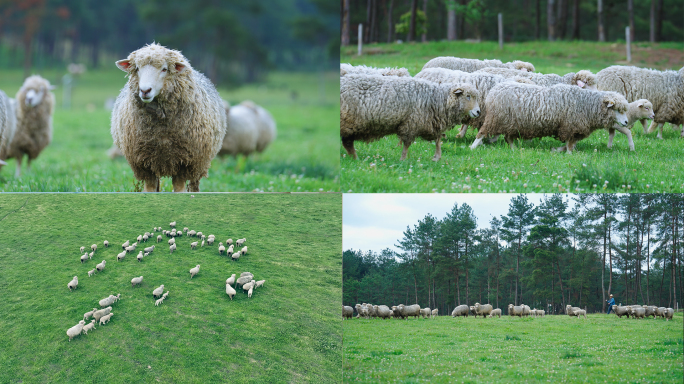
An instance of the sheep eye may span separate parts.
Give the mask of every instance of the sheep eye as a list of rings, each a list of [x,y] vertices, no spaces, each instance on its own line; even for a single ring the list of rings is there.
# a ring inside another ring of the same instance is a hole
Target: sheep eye
[[[467,100],[470,100],[470,96],[467,96]]]
[[[162,71],[163,72],[167,72],[167,68],[163,68]]]

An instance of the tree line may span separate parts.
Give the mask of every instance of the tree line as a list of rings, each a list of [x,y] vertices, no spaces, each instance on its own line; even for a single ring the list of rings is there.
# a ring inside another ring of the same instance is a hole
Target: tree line
[[[507,214],[492,218],[487,228],[478,228],[475,212],[468,204],[456,204],[441,221],[429,214],[412,226],[408,226],[395,246],[402,251],[396,252],[388,248],[378,252],[349,249],[343,252],[343,303],[349,306],[365,302],[381,305],[418,304],[422,307],[438,308],[441,314],[449,314],[455,306],[463,304],[488,303],[502,309],[509,304],[524,304],[556,314],[561,313],[567,304],[584,308],[591,312],[607,310],[606,301],[612,292],[617,303],[654,305],[672,307],[681,302],[683,293],[682,272],[684,194],[613,194],[545,195],[536,207],[522,194],[511,198]]]
[[[357,41],[358,24],[363,24],[363,43],[392,42],[397,40],[412,41],[476,39],[493,40],[498,39],[497,15],[502,12],[504,21],[504,37],[506,41],[553,40],[585,40],[612,41],[625,39],[625,27],[630,26],[631,41],[682,41],[684,37],[684,24],[682,18],[684,3],[679,0],[653,0],[647,1],[619,0],[398,0],[341,0],[341,41],[344,46]]]

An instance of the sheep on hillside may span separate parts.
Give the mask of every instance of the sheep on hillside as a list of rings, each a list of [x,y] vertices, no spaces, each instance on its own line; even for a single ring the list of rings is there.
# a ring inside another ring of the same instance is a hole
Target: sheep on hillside
[[[470,308],[466,305],[458,305],[452,312],[451,316],[453,317],[457,317],[461,316],[468,317],[470,313]]]
[[[211,81],[198,71],[191,67],[189,61],[178,51],[153,43],[131,53],[128,58],[116,62],[117,67],[126,72],[129,80],[117,98],[112,112],[111,131],[115,145],[120,148],[132,169],[136,178],[145,182],[145,192],[159,191],[159,177],[171,176],[174,192],[186,192],[186,181],[191,192],[198,192],[200,179],[206,177],[211,161],[220,150],[226,127],[226,116],[220,96]]]
[[[343,315],[343,319],[351,319],[353,315],[353,308],[349,306],[343,306],[343,310],[342,315]]]

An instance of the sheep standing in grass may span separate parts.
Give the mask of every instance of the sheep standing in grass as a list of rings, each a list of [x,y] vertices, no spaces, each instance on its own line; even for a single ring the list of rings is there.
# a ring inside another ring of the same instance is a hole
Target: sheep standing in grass
[[[99,321],[101,318],[102,317],[110,313],[112,309],[111,305],[110,307],[105,308],[97,311],[93,314],[93,318],[97,321]]]
[[[625,128],[627,121],[626,113],[628,105],[624,97],[614,92],[606,92],[583,90],[578,87],[559,84],[552,87],[542,87],[528,84],[512,83],[501,83],[492,89],[486,99],[487,113],[484,123],[470,148],[475,149],[486,136],[504,135],[507,143],[514,149],[514,140],[518,138],[527,139],[546,137],[555,137],[566,144],[556,150],[571,153],[577,141],[587,137],[595,130],[614,126],[616,122],[624,134],[631,136],[631,132]]]
[[[93,315],[97,310],[97,308],[93,308],[93,310],[85,313],[83,316],[83,320],[87,320],[89,317],[93,316]]]
[[[514,69],[525,72],[534,72],[535,70],[534,66],[530,63],[516,60],[512,62],[504,63],[498,60],[487,60],[469,59],[446,56],[434,58],[427,62],[422,69],[439,67],[437,68],[444,68],[466,72],[474,72],[489,67],[493,67]]]
[[[128,239],[126,242],[122,244],[122,249],[124,249],[124,250],[130,245],[130,241]]]
[[[242,286],[253,280],[253,276],[251,275],[247,275],[245,276],[241,276],[241,277],[237,279],[237,285]]]
[[[134,287],[136,285],[141,284],[143,280],[143,276],[139,276],[141,277],[136,277],[131,280],[132,287]]]
[[[253,292],[253,288],[255,287],[251,286],[250,287],[248,291],[248,298],[251,298]]]
[[[158,235],[157,238],[157,243],[161,242],[163,238],[162,239],[162,235]]]
[[[116,295],[118,296],[111,295],[108,297],[99,301],[99,305],[102,307],[106,307],[109,306],[114,303],[120,299],[120,294]]]
[[[222,255],[225,251],[226,250],[222,243],[219,243],[219,247],[218,250],[220,255]]]
[[[265,279],[263,280],[256,281],[255,285],[255,289],[256,288],[263,286],[263,284],[264,284],[266,280]]]
[[[502,313],[501,309],[497,308],[492,310],[488,317],[492,318],[496,316],[500,318]]]
[[[193,249],[194,251],[194,248],[195,250],[198,244],[198,242],[194,242],[190,244],[192,250]]]
[[[108,248],[109,247],[109,243],[106,239],[103,243],[105,248]]]
[[[81,263],[83,263],[89,259],[89,257],[87,253],[83,255],[80,258]]]
[[[95,269],[88,271],[88,277],[92,277],[91,276],[96,273],[97,269],[95,267]]]
[[[231,258],[236,261],[240,258],[241,254],[240,252],[236,252],[232,254]]]
[[[485,318],[492,313],[493,307],[491,304],[484,304],[476,303],[475,305],[475,309],[476,313],[475,316],[481,316]]]
[[[200,265],[199,264],[195,266],[197,267],[191,268],[189,272],[190,272],[191,278],[198,274],[200,269]]]
[[[523,307],[521,306],[514,306],[513,304],[509,304],[508,307],[508,315],[511,316],[515,316],[522,317],[523,315]]]
[[[429,308],[424,308],[420,309],[420,314],[422,318],[429,318],[431,315],[431,309]]]
[[[96,265],[96,267],[97,271],[101,271],[104,270],[106,263],[106,262],[104,259],[102,262]]]
[[[153,297],[155,298],[162,295],[164,291],[164,285],[162,284],[161,286],[153,290]]]
[[[579,311],[581,311],[581,308],[577,307],[574,307],[569,304],[567,305],[566,306],[566,314],[569,316],[580,316]],[[586,313],[584,314],[585,318],[586,318]]]
[[[663,311],[663,315],[666,320],[667,321],[672,320],[674,315],[674,309],[672,308],[667,308],[665,309],[667,310]]]
[[[138,255],[137,256],[137,261],[140,262],[143,260],[144,254],[143,256],[143,251],[140,251]]]
[[[236,294],[236,290],[230,285],[233,283],[228,281],[230,280],[229,278],[226,282],[226,292],[229,297],[230,297],[231,301]],[[235,276],[234,274],[233,277]]]
[[[78,285],[78,280],[77,276],[74,276],[72,280],[68,283],[68,287],[71,292],[73,290],[71,289],[76,289]]]
[[[233,285],[235,283],[236,279],[236,274],[232,274],[231,277],[226,280],[226,284],[231,285]]]
[[[636,319],[641,318],[645,318],[645,308],[641,307],[633,307],[630,312],[633,318]]]
[[[70,341],[76,336],[80,335],[82,331],[85,324],[85,320],[81,320],[78,324],[68,329],[66,333],[69,338],[69,342]]]
[[[619,66],[615,65],[604,69],[597,73],[597,82],[599,90],[618,92],[626,97],[629,103],[640,99],[647,99],[652,103],[655,116],[651,125],[646,132],[646,119],[640,120],[645,133],[650,133],[659,127],[658,139],[662,139],[662,128],[664,123],[668,122],[674,125],[684,124],[684,66],[678,71],[661,71],[628,66]],[[684,129],[681,134],[684,138]]]
[[[442,134],[467,117],[475,117],[479,116],[478,91],[470,84],[437,84],[421,79],[401,77],[348,75],[341,78],[340,91],[340,134],[343,145],[350,156],[357,157],[354,145],[355,140],[372,141],[396,133],[403,144],[401,160],[406,160],[409,147],[417,137],[436,141],[436,148],[433,160],[438,161],[441,156],[441,142]]]
[[[348,74],[361,74],[372,75],[391,76],[406,77],[410,77],[410,74],[406,68],[393,68],[389,67],[385,68],[378,68],[370,67],[363,65],[352,66],[351,64],[341,63],[340,66],[340,76],[344,76]]]
[[[175,243],[171,245],[170,248],[170,254],[172,254],[176,249],[177,248]]]
[[[342,315],[344,320],[345,319],[351,319],[353,315],[353,308],[349,306],[343,306]]]
[[[96,321],[94,320],[92,320],[91,323],[85,325],[83,328],[82,332],[87,335],[88,331],[89,331],[92,329],[96,329],[95,326]]]
[[[154,251],[155,246],[153,244],[153,246],[145,248],[144,249],[145,252],[150,253]]]
[[[159,191],[159,177],[171,176],[174,192],[186,191],[186,180],[191,192],[198,192],[200,179],[206,177],[211,161],[219,151],[226,132],[226,116],[220,96],[209,79],[191,67],[189,62],[179,51],[168,49],[157,44],[150,44],[130,54],[127,59],[118,61],[116,66],[127,73],[129,79],[116,101],[112,113],[111,133],[115,143],[123,152],[137,179],[145,181],[145,192]]]
[[[454,317],[459,317],[461,316],[468,317],[470,313],[469,307],[466,305],[458,305],[452,312],[451,316]]]
[[[236,241],[236,245],[239,247],[240,247],[246,242],[246,238],[241,238]]]
[[[25,153],[28,157],[28,170],[30,170],[31,161],[35,159],[51,141],[53,132],[52,119],[55,103],[55,97],[51,90],[55,88],[45,79],[37,75],[27,77],[16,95],[16,129],[5,158],[17,158],[15,177],[20,177],[22,159]]]
[[[7,96],[4,92],[0,90],[0,168],[7,163],[3,161],[9,156],[10,146],[16,132],[16,125],[17,121],[16,116],[16,102]]]
[[[114,313],[112,312],[109,313],[101,317],[99,321],[100,325],[102,325],[106,324],[110,320]]]
[[[120,261],[124,259],[127,253],[125,250],[124,252],[120,252],[122,253],[117,254],[117,261]]]
[[[627,114],[628,121],[626,129],[631,131],[632,127],[636,121],[646,119],[653,119],[655,115],[654,115],[652,103],[645,99],[640,99],[629,104],[626,116]],[[609,138],[607,148],[611,149],[616,130],[620,127],[609,127]],[[630,134],[628,137],[628,144],[631,151],[634,151],[634,143]]]
[[[582,70],[576,73],[572,72],[562,76],[555,74],[544,74],[528,72],[505,68],[487,67],[474,73],[487,73],[502,76],[506,78],[521,77],[528,79],[534,84],[547,87],[559,84],[575,85],[584,89],[597,90],[597,84],[596,75],[587,70]]]
[[[271,114],[263,108],[250,101],[245,101],[236,106],[231,106],[225,103],[224,106],[226,112],[227,120],[226,132],[219,155],[231,155],[235,157],[240,154],[247,156],[254,152],[263,152],[268,145],[276,138],[276,124]]]

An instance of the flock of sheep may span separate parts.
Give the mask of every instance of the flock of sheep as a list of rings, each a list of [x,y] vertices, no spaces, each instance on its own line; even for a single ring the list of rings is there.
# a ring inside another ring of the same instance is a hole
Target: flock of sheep
[[[161,232],[169,238],[170,254],[177,248],[176,238],[182,238],[183,234],[187,237],[195,237],[200,240],[202,248],[206,242],[211,246],[215,239],[214,235],[206,236],[200,232],[186,228],[181,231],[175,229],[177,222],[170,223],[171,230],[164,230],[160,227],[155,227],[152,232],[147,232],[137,237],[136,242],[132,243],[128,240],[122,244],[123,251],[116,256],[117,261],[123,261],[128,253],[135,252],[138,245],[154,238],[155,232]],[[99,301],[100,309],[95,308],[85,313],[82,321],[66,330],[70,341],[76,336],[95,328],[96,321],[103,325],[110,321],[113,314],[111,305],[119,301],[121,297],[120,292],[117,296],[111,295]],[[256,281],[253,274],[249,272],[242,272],[236,280],[236,274],[232,274],[226,281],[226,293],[232,301],[238,291],[234,290],[239,286],[246,292],[250,299],[254,290],[264,285],[265,280]],[[160,306],[169,295],[169,291],[164,292],[166,286],[162,284],[151,292],[155,300],[155,306]],[[86,252],[79,258],[82,265],[92,258],[97,250],[97,244],[92,244],[88,253],[85,246],[79,248],[81,253]],[[248,251],[247,246],[242,247],[239,251],[232,253],[233,247],[233,240],[229,238],[226,242],[229,247],[230,252],[225,253],[231,255],[232,260],[237,260]],[[142,262],[144,258],[154,252],[155,244],[138,252],[137,261]],[[102,260],[96,267],[88,272],[88,278],[104,270],[106,266],[106,260]],[[78,277],[74,276],[67,286],[70,292],[76,289],[79,284]],[[143,276],[131,278],[131,288],[143,284]],[[200,273],[200,265],[198,264],[189,270],[191,279]],[[240,247],[246,242],[246,238],[236,240],[235,245]],[[220,255],[227,251],[220,241],[218,250]],[[190,244],[191,249],[196,249],[200,241],[195,241]],[[109,243],[106,239],[103,243],[105,248],[109,248]],[[162,235],[157,235],[157,244],[162,240]],[[94,317],[91,323],[85,324],[90,317]]]
[[[159,177],[172,177],[173,190],[177,192],[186,191],[198,192],[200,179],[207,176],[212,159],[217,155],[249,155],[254,152],[263,152],[276,137],[276,125],[271,113],[249,100],[233,107],[221,99],[212,82],[198,71],[192,68],[188,60],[178,51],[169,49],[157,44],[151,44],[129,54],[128,58],[116,62],[117,67],[127,73],[128,81],[114,103],[111,120],[111,133],[115,145],[109,153],[111,157],[124,156],[133,170],[136,179],[144,181],[146,192],[159,191]],[[0,90],[0,168],[8,158],[17,158],[16,178],[20,176],[22,156],[27,153],[29,165],[52,140],[52,118],[55,100],[50,83],[41,77],[35,75],[27,78],[13,101]]]
[[[434,162],[441,158],[441,138],[456,125],[462,125],[459,137],[463,137],[469,125],[479,131],[470,148],[475,149],[486,137],[493,143],[501,134],[512,149],[516,139],[554,137],[565,144],[553,150],[571,153],[576,143],[600,128],[609,130],[608,148],[612,147],[615,130],[627,136],[630,150],[635,150],[630,128],[640,120],[646,134],[659,129],[657,137],[662,140],[663,124],[682,125],[684,121],[684,66],[678,71],[662,71],[626,66],[611,66],[594,74],[586,70],[564,75],[534,73],[535,67],[530,63],[518,61],[506,63],[496,60],[481,60],[450,57],[437,57],[427,62],[419,73],[412,78],[406,68],[376,68],[346,64],[340,65],[340,133],[343,145],[349,155],[357,158],[354,141],[372,141],[395,133],[403,146],[401,161],[407,157],[409,147],[418,137],[436,142]],[[646,118],[653,120],[648,130]]]
[[[356,309],[357,318],[406,319],[410,317],[434,318],[438,316],[438,309],[422,308],[417,304],[407,306],[403,304],[396,306],[376,305],[364,303],[355,305],[355,307],[347,306],[342,307],[343,319],[351,319]],[[618,317],[625,316],[635,318],[642,318],[651,316],[664,318],[666,321],[672,319],[675,309],[662,307],[634,305],[628,306],[620,306],[614,305],[613,310]],[[451,316],[456,317],[481,316],[485,318],[501,317],[502,309],[495,308],[490,304],[475,303],[475,306],[459,305],[452,311]],[[528,306],[523,304],[519,306],[508,304],[508,315],[512,317],[544,317],[546,313],[541,309],[532,309]],[[586,309],[566,305],[566,315],[578,317],[582,316],[586,319]]]

